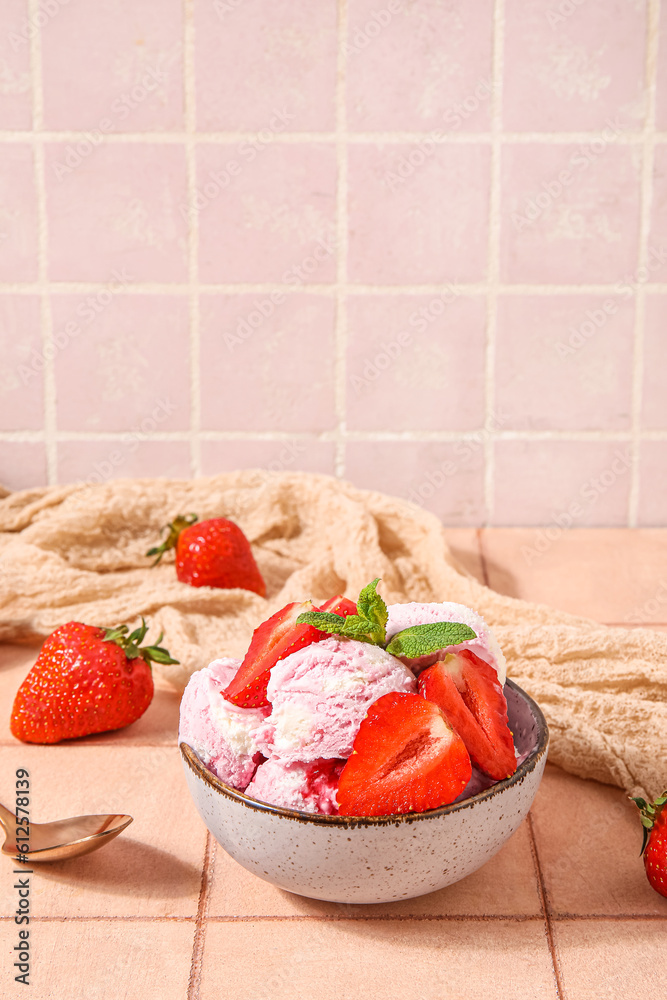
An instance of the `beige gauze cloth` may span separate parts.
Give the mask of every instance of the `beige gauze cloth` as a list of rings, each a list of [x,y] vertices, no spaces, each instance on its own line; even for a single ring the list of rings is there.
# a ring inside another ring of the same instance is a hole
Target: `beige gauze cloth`
[[[220,655],[243,657],[255,626],[290,601],[322,601],[340,592],[353,599],[374,577],[381,577],[380,589],[387,603],[446,601],[462,603],[479,611],[495,632],[507,658],[510,676],[540,703],[551,731],[550,760],[572,773],[622,787],[630,793],[655,796],[667,788],[667,635],[647,629],[610,628],[556,610],[502,596],[482,585],[457,564],[447,544],[442,526],[436,516],[398,498],[360,490],[330,477],[312,474],[242,471],[189,481],[159,479],[121,480],[100,486],[80,485],[44,488],[8,494],[0,502],[0,640],[35,641],[70,619],[99,625],[134,624],[142,614],[150,620],[150,640],[164,630],[164,643],[181,665],[154,667],[175,686],[182,687],[192,673]],[[154,569],[144,554],[175,514],[192,512],[204,519],[221,515],[236,521],[248,537],[267,586],[267,600],[247,591],[191,587],[177,581],[171,553]]]

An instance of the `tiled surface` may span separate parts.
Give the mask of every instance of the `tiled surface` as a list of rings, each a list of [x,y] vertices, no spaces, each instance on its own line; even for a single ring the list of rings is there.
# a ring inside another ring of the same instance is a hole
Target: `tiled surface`
[[[187,994],[192,950],[193,922],[155,922],[80,920],[58,920],[52,922],[40,921],[32,924],[31,940],[41,960],[33,962],[34,973],[28,987],[13,982],[3,985],[3,995],[15,1000],[29,993],[34,1000],[70,1000],[75,996],[92,1000],[106,1000],[110,996],[140,997],[144,1000],[182,1000]]]
[[[656,127],[663,130],[667,129],[667,8],[661,4],[660,11],[658,62],[656,121]]]
[[[504,78],[503,117],[507,128],[519,131],[578,131],[603,127],[614,119],[625,129],[637,128],[642,120],[647,0],[630,3],[589,0],[581,4],[556,5],[506,0],[506,66]]]
[[[349,6],[347,75],[348,79],[347,114],[349,129],[356,131],[486,131],[490,124],[490,111],[493,3],[489,0],[479,0],[475,4],[456,2],[443,7],[436,18],[427,0],[418,0],[409,4],[396,0],[379,5],[371,0],[351,0]]]
[[[96,127],[101,133],[178,129],[183,125],[182,3],[178,0],[163,0],[160,17],[156,17],[151,0],[127,0],[92,7],[83,0],[72,0],[46,24],[42,34],[42,75],[44,91],[44,126],[51,130],[91,130]]]
[[[227,429],[237,431],[258,431],[269,427],[281,431],[328,430],[335,425],[333,366],[335,318],[334,305],[330,299],[302,293],[281,296],[203,296],[201,302],[201,381],[207,388],[202,414],[205,424],[213,429]],[[313,338],[313,328],[319,332]]]
[[[52,280],[96,283],[175,282],[186,280],[187,211],[186,206],[186,165],[183,150],[177,147],[152,143],[118,144],[96,144],[91,140],[71,156],[67,144],[49,144],[45,151],[45,183],[49,217],[48,241],[49,275]]]
[[[649,247],[654,249],[653,257],[649,261],[649,268],[648,281],[658,281],[664,283],[667,279],[667,261],[665,253],[665,245],[667,241],[667,145],[659,144],[656,148],[654,160],[653,195]]]
[[[335,471],[335,447],[332,441],[313,441],[289,436],[276,440],[206,440],[202,442],[202,474],[211,475],[240,468],[261,468],[273,471],[305,471],[333,475]]]
[[[42,822],[83,814],[126,813],[135,817],[128,831],[97,855],[48,864],[32,887],[33,913],[45,917],[194,917],[197,912],[207,829],[192,826],[191,799],[182,778],[182,765],[173,747],[127,747],[107,743],[94,746],[81,744],[56,747],[17,746],[13,745],[1,748],[4,801],[11,800],[12,773],[18,766],[31,772],[32,819]],[[4,879],[0,891],[2,912],[7,914],[16,896],[10,881]]]
[[[253,143],[246,141],[238,145],[201,145],[197,155],[197,219],[199,231],[199,271],[202,282],[213,284],[257,283],[270,282],[278,285],[329,284],[335,279],[336,156],[332,146],[324,144],[277,144],[274,137],[291,126],[276,114],[275,126]]]
[[[425,285],[453,282],[473,283],[483,280],[487,261],[488,226],[486,210],[490,180],[490,161],[488,147],[471,145],[436,146],[412,165],[409,158],[414,148],[400,144],[378,145],[351,146],[349,153],[349,277],[353,283],[379,285]]]
[[[531,811],[546,895],[551,913],[558,917],[593,914],[640,916],[667,916],[667,904],[650,886],[645,878],[637,878],[637,860],[642,841],[641,829],[624,793],[618,789],[592,782],[584,782],[554,767],[549,766]],[[586,818],[590,812],[595,818],[592,826]]]
[[[19,422],[26,430],[38,430],[43,422],[42,402],[43,396],[43,369],[39,361],[42,345],[40,326],[41,322],[39,297],[35,295],[8,295],[0,297],[0,349],[3,359],[0,389],[0,425],[3,430],[13,430]]]
[[[594,922],[582,920],[574,922],[564,921],[555,925],[555,942],[561,956],[561,970],[563,991],[568,1000],[627,1000],[631,997],[640,996],[651,990],[652,976],[651,971],[664,953],[664,922],[632,921]]]
[[[183,384],[183,373],[188,367],[188,353],[178,333],[188,322],[186,302],[168,297],[110,294],[97,302],[93,296],[59,296],[54,298],[52,309],[54,328],[62,337],[63,348],[58,352],[55,361],[58,424],[65,431],[117,431],[144,430],[182,430],[188,427],[190,414],[188,386]],[[76,394],[68,389],[75,383],[78,388]]]
[[[632,148],[601,139],[581,146],[553,144],[509,144],[503,149],[502,191],[501,275],[508,283],[542,284],[615,284],[636,269],[638,246],[638,216],[640,192],[639,162]]]
[[[667,312],[667,295],[652,295],[647,298],[646,307],[646,317],[647,323],[645,349],[646,366],[644,372],[643,401],[643,419],[646,426],[652,429],[661,430],[667,428],[667,371],[663,363],[665,348],[664,319]]]
[[[0,89],[0,129],[30,130],[32,123],[32,94],[30,64],[30,48],[27,37],[23,33],[28,15],[28,0],[6,0],[3,6],[3,25],[5,29],[0,37],[0,65],[2,69],[2,85]]]
[[[348,446],[348,477],[362,487],[376,489],[399,496],[436,512],[447,525],[478,525],[483,518],[483,446],[479,438],[461,442],[355,441]]]
[[[601,524],[619,526],[625,523],[631,485],[632,456],[629,444],[609,441],[581,441],[570,444],[562,440],[543,440],[525,441],[509,439],[498,441],[495,446],[496,478],[494,499],[497,523],[509,526],[515,525],[564,523],[571,527]]]
[[[145,434],[146,472],[198,475],[234,464],[319,470],[405,496],[421,488],[420,502],[453,525],[547,524],[618,447],[631,453],[629,473],[587,511],[581,522],[603,526],[665,524],[665,421],[662,336],[667,267],[667,5],[664,0],[459,0],[164,0],[158,11],[154,0],[3,0],[0,11],[0,345],[10,342],[8,371],[0,379],[0,482],[14,488],[92,475],[146,418],[146,401],[167,393],[173,411]],[[453,455],[459,471],[436,489],[430,480]],[[106,463],[107,477],[133,473],[135,461]],[[64,313],[74,307],[75,334],[63,332]],[[128,362],[125,381],[114,375],[120,356]],[[293,442],[302,460],[280,457]]]
[[[488,303],[480,296],[458,296],[445,293],[431,296],[384,295],[352,297],[348,302],[347,427],[355,431],[436,431],[444,425],[462,431],[472,431],[484,421],[484,390],[478,375],[484,364],[486,311]]]
[[[336,4],[327,2],[314,4],[306,0],[267,4],[227,2],[199,3],[195,5],[195,46],[197,125],[201,131],[245,131],[266,129],[277,112],[286,111],[290,116],[290,132],[329,131],[335,126],[336,48]],[[224,86],[220,86],[222,66],[224,70]]]
[[[9,489],[16,490],[28,489],[36,484],[45,482],[47,475],[47,457],[44,442],[0,440],[0,460],[3,469],[2,484]]]
[[[653,526],[663,524],[662,516],[667,502],[667,442],[661,441],[647,441],[642,443],[640,459],[640,474],[642,478],[643,487],[638,514],[638,521],[639,525]]]
[[[635,809],[621,790],[578,779],[549,765],[528,820],[488,864],[458,884],[421,898],[374,906],[350,906],[307,899],[277,889],[247,873],[210,840],[189,799],[175,748],[179,695],[160,682],[146,715],[126,730],[53,747],[21,746],[8,733],[6,717],[0,732],[0,801],[12,801],[14,768],[31,769],[33,820],[92,810],[128,810],[136,819],[128,831],[100,852],[72,862],[37,869],[31,877],[33,966],[31,996],[38,1000],[68,1000],[75,995],[95,1000],[109,995],[192,1000],[357,996],[360,982],[372,983],[373,995],[386,1000],[444,998],[579,1000],[627,1000],[653,991],[667,933],[667,902],[649,888],[638,852],[642,836]],[[667,582],[664,578],[667,531],[572,530],[548,541],[540,529],[461,529],[447,531],[453,553],[474,575],[502,591],[613,622],[667,623]],[[0,703],[7,706],[35,656],[35,647],[0,648]],[[0,889],[7,927],[14,899],[9,862]],[[3,968],[2,996],[24,996]],[[539,559],[526,560],[525,552],[539,548]]]
[[[589,430],[629,430],[632,418],[632,335],[635,314],[633,302],[621,296],[504,296],[499,300],[495,400],[505,430],[535,430],[552,431],[581,428]],[[645,377],[655,379],[648,364]]]
[[[414,923],[342,920],[330,924],[258,922],[226,924],[213,923],[208,926],[200,995],[207,1000],[219,997],[232,977],[234,1000],[252,1000],[260,996],[280,1000],[296,996],[334,998],[356,996],[361,984],[372,981],[373,995],[381,1000],[408,997],[430,1000],[463,996],[476,1000],[507,994],[497,992],[499,985],[519,1000],[556,997],[550,961],[544,948],[542,928],[538,922],[486,924],[419,922]],[[242,943],[252,937],[263,959],[255,962],[243,961]],[[525,971],[517,976],[518,967]]]
[[[38,217],[34,176],[34,152],[27,142],[0,146],[0,282],[30,282],[36,280],[38,272],[37,254],[38,250]]]
[[[153,477],[164,476],[178,478],[189,476],[191,471],[190,452],[185,441],[153,440],[136,426],[117,440],[64,440],[58,443],[56,458],[59,478],[63,482],[83,482],[98,483],[121,477]],[[152,420],[149,414],[146,419]]]
[[[554,522],[547,528],[490,529],[482,533],[482,545],[489,586],[507,595],[546,604],[609,624],[667,624],[667,532],[663,530],[637,530],[569,529],[564,518],[560,524]]]

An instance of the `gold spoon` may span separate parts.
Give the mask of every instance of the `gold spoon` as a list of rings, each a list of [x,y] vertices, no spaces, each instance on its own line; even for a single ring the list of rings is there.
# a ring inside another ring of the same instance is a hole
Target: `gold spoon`
[[[12,812],[0,804],[0,826],[5,830],[6,838],[1,852],[14,859],[34,862],[63,860],[91,852],[103,846],[123,831],[134,820],[130,815],[118,814],[79,816],[53,822],[40,824],[30,823],[28,841],[29,851],[18,851],[16,834],[26,828],[16,824],[16,818]],[[19,834],[19,843],[23,842]]]

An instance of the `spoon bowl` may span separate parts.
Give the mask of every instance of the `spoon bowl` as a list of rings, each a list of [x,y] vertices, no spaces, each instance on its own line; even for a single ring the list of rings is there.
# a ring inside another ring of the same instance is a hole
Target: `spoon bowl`
[[[116,837],[133,821],[133,817],[123,814],[84,815],[47,823],[30,823],[29,830],[28,851],[18,851],[15,832],[24,828],[20,824],[17,828],[16,819],[13,813],[0,804],[0,825],[4,829],[6,836],[1,852],[12,859],[33,863],[63,860],[95,851]]]

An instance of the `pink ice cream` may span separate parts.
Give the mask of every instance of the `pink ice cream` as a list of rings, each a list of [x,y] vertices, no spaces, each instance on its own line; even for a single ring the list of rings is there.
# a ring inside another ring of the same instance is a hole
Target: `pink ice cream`
[[[397,659],[378,646],[349,639],[332,637],[298,650],[277,663],[272,670],[267,692],[273,710],[256,734],[256,745],[266,757],[278,757],[287,762],[312,762],[319,758],[344,758],[349,756],[360,725],[370,705],[389,692],[416,692],[416,683],[412,671]]]
[[[252,781],[245,790],[247,795],[264,802],[286,808],[307,812],[329,815],[338,813],[338,809],[335,795],[341,771],[345,761],[320,759],[310,763],[286,762],[274,756],[259,766]]]
[[[181,702],[180,715],[179,742],[184,742],[192,748],[203,763],[224,782],[243,791],[251,780],[261,757],[255,744],[255,734],[270,711],[269,707],[248,709],[239,707],[223,698],[222,692],[237,672],[240,661],[222,657],[193,674],[186,688]]]
[[[496,670],[500,684],[504,685],[506,678],[506,660],[491,629],[487,626],[482,617],[470,608],[456,603],[408,603],[389,606],[386,634],[388,640],[400,631],[412,626],[442,621],[459,622],[467,625],[475,631],[477,638],[452,646],[450,646],[424,657],[412,659],[402,658],[402,662],[408,664],[416,673],[443,658],[446,653],[469,649],[492,666]]]

